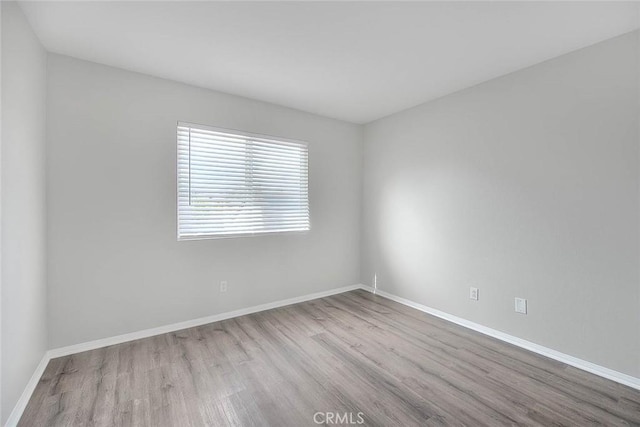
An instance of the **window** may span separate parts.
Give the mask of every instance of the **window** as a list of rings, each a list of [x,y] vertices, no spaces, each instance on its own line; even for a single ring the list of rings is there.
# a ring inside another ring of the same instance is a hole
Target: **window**
[[[308,175],[308,149],[305,143],[290,141],[277,138],[178,122],[177,134],[178,148],[178,240],[309,230]]]

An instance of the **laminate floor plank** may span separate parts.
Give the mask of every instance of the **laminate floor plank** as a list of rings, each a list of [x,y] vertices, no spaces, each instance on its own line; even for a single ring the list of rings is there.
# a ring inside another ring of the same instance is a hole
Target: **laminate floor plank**
[[[401,380],[420,396],[429,396],[430,401],[440,408],[449,407],[448,413],[454,415],[447,418],[449,423],[454,419],[464,419],[468,423],[491,425],[496,423],[513,424],[525,422],[524,417],[520,417],[514,406],[521,403],[498,400],[499,394],[480,385],[475,386],[476,378],[481,378],[476,374],[460,375],[460,370],[453,371],[455,360],[444,358],[425,347],[421,348],[415,342],[403,340],[377,327],[373,333],[353,337],[346,333],[346,329],[341,331],[335,329],[331,331],[347,346],[355,341],[355,347],[362,358],[370,360],[377,366],[382,368]],[[514,415],[515,419],[505,418],[500,411],[500,406]],[[426,377],[428,381],[417,380]],[[459,408],[466,408],[462,412]]]
[[[617,399],[593,389],[588,389],[578,384],[570,383],[535,366],[520,363],[515,359],[511,360],[515,364],[509,372],[503,369],[504,358],[502,354],[495,355],[502,363],[494,363],[495,379],[509,379],[509,383],[530,383],[524,389],[534,392],[539,384],[547,391],[530,396],[539,400],[547,397],[547,404],[553,406],[558,405],[572,408],[577,404],[588,403],[587,410],[574,413],[574,418],[584,417],[583,422],[598,422],[609,425],[625,425],[621,418],[630,418],[635,422],[640,422],[638,415],[612,405]],[[488,387],[486,379],[477,374],[477,370],[466,370],[464,364],[477,360],[482,357],[482,349],[475,353],[471,353],[460,344],[457,353],[447,355],[459,366],[448,371],[457,374],[468,372],[461,377],[454,375],[451,383],[464,388],[467,395],[472,396],[492,407],[500,404],[495,399],[495,393],[499,393],[507,384],[501,384],[494,388]],[[413,345],[423,340],[413,335],[411,329],[406,330],[401,323],[388,322],[373,311],[360,318],[367,323],[384,330],[372,336],[371,340],[381,339],[381,342],[389,342]],[[422,354],[431,354],[433,361],[449,368],[447,361],[436,352],[428,351],[434,343],[426,343]],[[409,347],[394,349],[377,349],[376,354],[398,353],[411,356],[414,352]],[[415,361],[406,359],[399,362],[401,366],[408,366]],[[528,402],[521,397],[509,403],[516,406],[520,402]],[[356,308],[345,303],[345,313]],[[408,339],[403,339],[403,332],[409,333]],[[423,358],[419,363],[423,366],[427,364]],[[396,336],[385,336],[386,331]],[[548,394],[550,385],[553,392]]]
[[[564,364],[555,360],[542,357],[534,353],[448,322],[386,299],[374,296],[365,291],[354,291],[360,296],[370,302],[362,306],[375,305],[382,305],[389,308],[394,312],[405,314],[410,317],[429,324],[437,331],[445,330],[455,335],[460,336],[474,348],[484,351],[489,351],[503,361],[515,360],[536,368],[541,372],[546,372],[549,377],[561,377],[574,384],[579,384],[592,387],[602,393],[609,392],[614,395],[623,397],[639,404],[640,394],[637,390],[595,375],[586,375],[584,371]],[[503,358],[506,351],[509,356],[509,360]],[[544,364],[539,363],[541,359],[546,360]]]
[[[252,426],[313,426],[328,413],[346,417],[327,425],[345,425],[363,418],[365,426],[486,426],[509,425],[546,426],[640,426],[640,391],[633,389],[527,351],[365,291],[354,291],[324,298],[54,359],[47,366],[19,422],[19,426],[138,426],[163,427]]]

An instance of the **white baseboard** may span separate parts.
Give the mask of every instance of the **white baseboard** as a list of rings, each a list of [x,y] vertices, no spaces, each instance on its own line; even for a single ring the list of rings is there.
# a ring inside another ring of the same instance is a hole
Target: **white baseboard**
[[[287,299],[264,304],[219,314],[186,321],[158,327],[111,337],[59,348],[48,350],[39,364],[6,422],[4,427],[15,427],[20,419],[32,394],[40,379],[49,361],[55,358],[139,339],[198,326],[271,309],[325,297],[361,288],[362,286],[358,284]]]
[[[21,417],[24,410],[47,366],[50,359],[46,351],[45,354],[41,360],[32,376],[26,386],[22,394],[18,400],[7,420],[4,427],[12,427],[16,426]]]
[[[361,288],[375,294],[459,325],[533,352],[585,371],[608,379],[633,388],[640,391],[640,379],[575,357],[543,346],[505,333],[479,324],[406,299],[372,287],[362,285]]]
[[[333,295],[358,289],[362,289],[424,312],[465,327],[572,366],[631,387],[640,390],[640,379],[577,358],[478,324],[438,310],[365,285],[353,285],[259,305],[224,313],[130,333],[59,348],[53,349],[46,352],[28,383],[5,424],[5,427],[12,427],[16,426],[49,361],[55,358],[139,339],[193,327],[276,308]]]
[[[311,300],[325,297],[361,288],[361,285],[357,284],[301,296],[245,308],[223,313],[177,323],[106,338],[49,350],[50,358],[55,358],[126,342],[189,328],[254,313]]]

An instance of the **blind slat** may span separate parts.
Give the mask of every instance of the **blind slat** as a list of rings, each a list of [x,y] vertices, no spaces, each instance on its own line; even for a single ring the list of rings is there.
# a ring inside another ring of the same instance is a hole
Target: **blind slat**
[[[308,149],[307,144],[264,136],[180,123],[177,128],[178,238],[198,238],[310,230],[308,191]]]

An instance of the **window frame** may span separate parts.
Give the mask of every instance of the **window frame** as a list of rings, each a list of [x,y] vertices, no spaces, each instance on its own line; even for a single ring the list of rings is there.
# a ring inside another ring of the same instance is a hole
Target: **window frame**
[[[309,143],[305,141],[271,135],[255,133],[234,129],[200,124],[191,122],[182,121],[178,121],[175,128],[176,132],[175,173],[176,195],[175,205],[176,207],[176,235],[177,241],[186,241],[209,240],[242,238],[259,236],[290,235],[301,235],[308,234],[312,229],[311,206],[310,187],[309,182],[310,178],[309,157]],[[301,230],[283,230],[285,231],[272,230],[252,232],[242,232],[227,234],[205,234],[193,236],[180,236],[180,184],[179,169],[180,165],[179,150],[179,140],[178,131],[179,127],[192,127],[204,130],[231,134],[249,139],[253,138],[271,140],[275,142],[280,142],[299,145],[305,147],[307,154],[307,184],[308,228]]]

